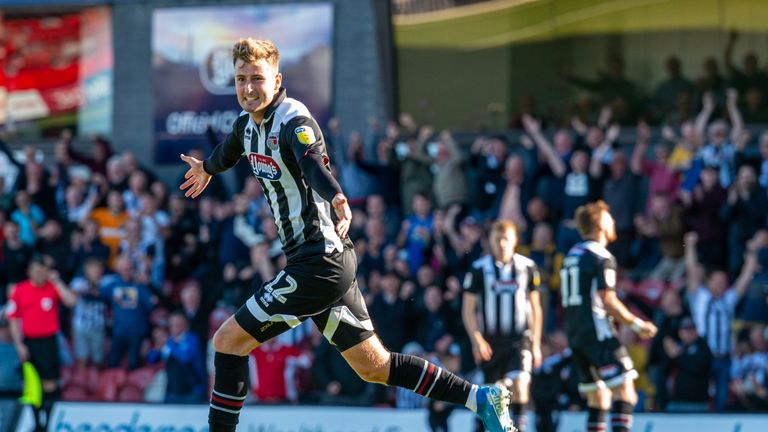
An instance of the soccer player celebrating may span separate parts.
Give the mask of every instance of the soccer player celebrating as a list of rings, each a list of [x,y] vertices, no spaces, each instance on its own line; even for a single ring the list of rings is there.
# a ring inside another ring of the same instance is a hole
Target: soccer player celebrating
[[[657,330],[653,323],[641,319],[632,314],[618,298],[615,291],[616,279],[616,260],[605,246],[616,239],[615,224],[608,207],[602,200],[579,207],[575,214],[577,229],[584,240],[573,247],[566,256],[561,274],[562,304],[566,313],[566,329],[576,366],[580,372],[579,391],[587,394],[588,417],[586,430],[590,432],[607,432],[606,415],[611,408],[613,432],[631,431],[633,409],[638,400],[633,381],[638,375],[626,350],[617,340],[614,320],[631,327],[640,337],[651,338]]]
[[[491,254],[482,257],[473,263],[472,268],[465,278],[462,311],[463,322],[472,344],[473,355],[483,370],[485,382],[497,382],[506,386],[512,393],[511,412],[514,425],[522,432],[526,430],[525,408],[528,402],[531,374],[533,363],[540,364],[541,356],[540,346],[542,325],[542,314],[538,289],[540,282],[539,273],[533,261],[514,252],[518,242],[517,227],[510,221],[500,219],[491,226],[489,237]]]
[[[448,402],[463,404],[478,414],[489,431],[514,431],[508,416],[508,391],[502,386],[477,387],[436,365],[417,357],[388,351],[376,335],[355,278],[356,260],[352,243],[347,235],[351,219],[351,211],[347,199],[330,171],[327,150],[319,127],[303,103],[286,96],[279,70],[279,52],[271,41],[248,39],[239,40],[232,49],[237,99],[244,112],[235,122],[232,131],[204,162],[181,154],[189,169],[181,187],[187,197],[195,198],[201,194],[213,176],[234,166],[241,157],[245,156],[264,191],[274,217],[287,262],[286,267],[262,287],[231,317],[217,331],[213,339],[215,376],[209,414],[210,431],[235,431],[247,390],[247,355],[258,345],[311,318],[361,378],[367,381],[408,388],[426,397]]]

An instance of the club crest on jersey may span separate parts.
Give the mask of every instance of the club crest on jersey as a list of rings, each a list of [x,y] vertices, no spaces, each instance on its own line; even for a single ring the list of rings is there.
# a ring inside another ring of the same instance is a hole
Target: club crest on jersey
[[[303,126],[298,126],[294,131],[299,140],[302,144],[307,145],[313,144],[316,140],[315,138],[313,129],[311,127]]]
[[[270,134],[267,138],[266,143],[267,147],[274,151],[278,151],[278,138],[276,134]]]
[[[252,167],[253,172],[255,176],[268,180],[276,180],[280,179],[282,174],[280,166],[275,160],[270,157],[256,153],[249,153],[248,159]]]

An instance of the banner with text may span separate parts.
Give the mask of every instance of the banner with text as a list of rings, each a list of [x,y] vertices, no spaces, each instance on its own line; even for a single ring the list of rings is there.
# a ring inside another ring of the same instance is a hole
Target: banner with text
[[[164,8],[154,10],[152,32],[155,157],[156,163],[173,163],[178,161],[178,154],[197,147],[207,154],[211,147],[204,133],[210,124],[217,137],[230,132],[233,123],[241,111],[235,96],[234,71],[231,50],[234,43],[240,38],[250,37],[272,39],[280,52],[280,70],[288,96],[302,101],[322,125],[329,118],[331,105],[333,22],[333,6],[327,3],[304,3],[300,4]]]

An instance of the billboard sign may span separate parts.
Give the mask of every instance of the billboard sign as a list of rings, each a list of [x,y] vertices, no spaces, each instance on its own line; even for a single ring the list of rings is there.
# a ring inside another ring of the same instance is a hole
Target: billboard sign
[[[156,9],[153,14],[152,39],[155,159],[156,163],[177,163],[179,153],[195,148],[207,150],[209,146],[205,134],[206,128],[210,125],[218,136],[229,133],[240,111],[235,95],[234,76],[231,48],[238,39],[247,37],[271,39],[280,50],[280,69],[288,96],[298,99],[306,105],[321,124],[329,117],[331,104],[333,8],[329,3],[302,3],[286,5],[262,5],[168,8]]]

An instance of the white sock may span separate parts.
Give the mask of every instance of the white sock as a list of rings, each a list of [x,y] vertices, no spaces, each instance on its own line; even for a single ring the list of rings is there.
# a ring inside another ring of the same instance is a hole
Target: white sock
[[[470,390],[465,406],[473,412],[477,413],[477,399],[476,395],[478,388],[478,386],[473,384]]]

